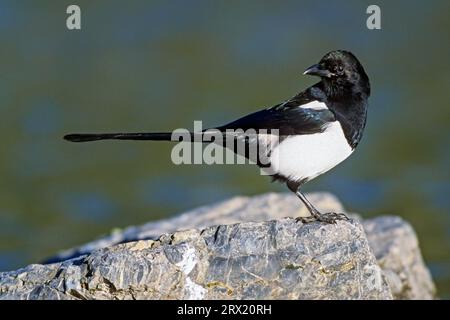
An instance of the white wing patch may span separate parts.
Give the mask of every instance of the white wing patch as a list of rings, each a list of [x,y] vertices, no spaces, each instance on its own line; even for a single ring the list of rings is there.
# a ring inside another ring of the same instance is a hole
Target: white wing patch
[[[324,103],[316,100],[302,105],[300,105],[298,107],[306,109],[320,110],[324,110],[328,109],[327,105]],[[290,99],[288,100],[287,100],[278,106],[274,107],[270,107],[266,109],[269,109],[276,108],[276,109],[284,107],[286,104],[291,102],[292,100]]]
[[[316,100],[299,106],[301,108],[307,109],[320,110],[324,110],[328,109],[327,105],[324,103]]]

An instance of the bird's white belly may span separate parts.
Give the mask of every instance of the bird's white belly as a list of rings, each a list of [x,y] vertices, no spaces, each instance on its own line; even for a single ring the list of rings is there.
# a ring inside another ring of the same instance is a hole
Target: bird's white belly
[[[298,181],[305,179],[312,179],[329,170],[347,158],[353,151],[345,137],[340,123],[337,121],[330,124],[324,132],[315,134],[293,136],[285,139],[272,151],[270,158],[271,166],[271,170],[287,178]]]

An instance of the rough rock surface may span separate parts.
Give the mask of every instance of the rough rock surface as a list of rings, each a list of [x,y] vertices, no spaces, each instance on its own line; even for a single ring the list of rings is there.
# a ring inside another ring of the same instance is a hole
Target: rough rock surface
[[[290,193],[269,193],[252,197],[237,196],[221,202],[196,208],[171,218],[149,223],[139,226],[132,226],[122,230],[114,230],[111,234],[81,246],[64,251],[45,262],[58,262],[89,253],[94,250],[110,246],[115,244],[145,239],[158,239],[161,234],[190,229],[200,229],[217,225],[225,225],[246,222],[266,221],[290,217],[308,216],[309,213],[296,196]],[[344,212],[343,207],[336,197],[328,193],[315,193],[307,195],[309,200],[315,204],[319,210],[326,211]]]
[[[239,197],[213,205],[193,210],[174,218],[120,231],[76,249],[67,251],[55,258],[61,260],[72,255],[76,258],[46,265],[32,265],[16,271],[0,273],[0,299],[263,299],[392,299],[426,299],[434,296],[434,285],[421,257],[416,237],[411,227],[398,217],[383,217],[362,222],[357,217],[352,221],[330,225],[315,223],[304,225],[288,218],[307,214],[295,197],[288,194],[267,194],[251,198]],[[309,197],[323,210],[342,211],[342,206],[332,195],[316,194]]]
[[[363,224],[370,245],[391,289],[393,296],[397,299],[433,299],[435,295],[435,288],[429,271],[424,264],[420,251],[417,237],[412,227],[399,217],[381,217],[364,221]]]
[[[91,255],[62,263],[48,266],[34,266],[1,276],[1,294],[6,298],[68,299],[72,298],[101,299],[302,299],[389,299],[393,296],[371,251],[362,227],[359,223],[341,222],[335,225],[322,225],[318,223],[303,225],[289,218],[267,222],[251,222],[207,228],[202,231],[193,230],[164,235],[159,241],[143,240],[94,251]]]

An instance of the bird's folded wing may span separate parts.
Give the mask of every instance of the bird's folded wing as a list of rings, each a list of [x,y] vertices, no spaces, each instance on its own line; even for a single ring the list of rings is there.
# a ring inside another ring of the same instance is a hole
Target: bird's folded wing
[[[215,128],[223,132],[227,130],[234,130],[241,129],[245,131],[249,129],[253,129],[259,131],[264,129],[271,130],[277,129],[280,136],[294,135],[299,134],[310,134],[323,132],[328,124],[336,120],[334,115],[329,109],[315,109],[303,108],[299,106],[292,107],[292,105],[288,107],[281,107],[277,106],[250,114],[228,124]]]

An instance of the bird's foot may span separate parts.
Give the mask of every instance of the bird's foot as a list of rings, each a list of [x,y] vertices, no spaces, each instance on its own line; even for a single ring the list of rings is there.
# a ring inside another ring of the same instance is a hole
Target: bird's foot
[[[331,213],[320,214],[322,213],[317,213],[317,214],[306,217],[300,217],[296,218],[297,223],[299,221],[305,224],[318,221],[318,222],[322,222],[330,224],[335,224],[337,221],[342,220],[349,221],[350,219],[343,213],[339,213],[329,212]]]

